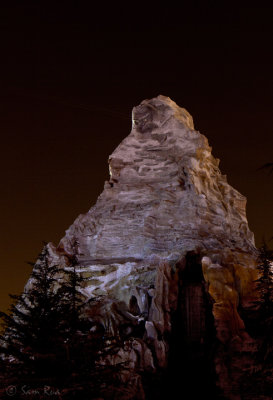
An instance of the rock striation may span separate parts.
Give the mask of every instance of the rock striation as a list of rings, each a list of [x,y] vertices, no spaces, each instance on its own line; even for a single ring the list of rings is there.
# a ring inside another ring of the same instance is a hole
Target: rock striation
[[[167,367],[171,352],[172,342],[176,328],[181,334],[180,339],[191,346],[194,341],[201,348],[214,328],[214,342],[218,343],[214,358],[214,364],[220,387],[227,393],[230,380],[230,365],[223,361],[224,350],[235,343],[237,353],[245,346],[252,346],[239,310],[248,309],[253,299],[257,252],[255,247],[253,234],[249,229],[246,216],[246,198],[228,184],[218,167],[220,160],[213,158],[207,138],[194,129],[192,117],[185,109],[178,107],[169,97],[159,96],[150,100],[145,100],[132,110],[132,131],[120,144],[109,158],[110,177],[96,203],[87,213],[79,216],[67,231],[57,248],[49,244],[51,255],[55,262],[64,263],[65,255],[72,253],[72,245],[76,239],[79,244],[79,261],[82,274],[88,279],[82,290],[87,299],[94,297],[100,298],[95,311],[90,317],[98,321],[111,333],[124,338],[124,345],[117,356],[122,360],[127,360],[132,371],[146,371],[153,372]],[[134,378],[135,391],[131,398],[144,398],[143,386],[139,375],[133,373],[124,380]]]

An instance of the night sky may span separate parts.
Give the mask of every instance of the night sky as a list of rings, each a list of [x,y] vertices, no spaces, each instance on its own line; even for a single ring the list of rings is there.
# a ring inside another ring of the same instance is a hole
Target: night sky
[[[214,156],[221,159],[220,169],[228,178],[228,182],[248,198],[247,213],[250,227],[256,238],[256,244],[260,245],[263,235],[268,239],[273,235],[273,176],[257,169],[266,162],[273,162],[273,134],[272,129],[273,91],[273,6],[255,2],[255,6],[218,1],[181,1],[179,6],[166,2],[149,3],[128,2],[126,8],[115,2],[101,2],[101,6],[91,6],[93,2],[69,1],[8,1],[6,6],[0,5],[0,79],[1,189],[0,204],[1,226],[1,262],[0,309],[6,309],[9,302],[8,293],[20,293],[31,270],[25,261],[34,261],[42,247],[42,241],[51,241],[57,244],[77,216],[90,208],[103,189],[104,181],[108,179],[108,157],[124,137],[130,133],[132,108],[143,100],[161,94],[169,97],[192,114],[196,129],[208,137]]]

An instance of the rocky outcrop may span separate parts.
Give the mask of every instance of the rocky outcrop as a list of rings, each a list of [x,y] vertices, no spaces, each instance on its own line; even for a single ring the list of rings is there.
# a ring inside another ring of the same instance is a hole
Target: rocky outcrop
[[[88,279],[82,291],[87,298],[99,296],[99,300],[89,317],[102,323],[107,331],[124,338],[124,346],[120,350],[119,357],[129,362],[132,371],[139,370],[153,372],[167,367],[170,357],[173,337],[175,328],[181,333],[181,342],[198,344],[200,356],[209,342],[216,342],[227,349],[236,342],[237,350],[247,345],[251,348],[251,340],[246,331],[239,309],[250,307],[254,294],[256,252],[253,235],[249,230],[246,215],[246,198],[230,186],[218,167],[220,161],[213,157],[207,138],[195,130],[190,114],[167,97],[159,96],[153,99],[144,101],[133,109],[131,133],[121,143],[109,158],[110,177],[96,203],[87,213],[79,216],[66,232],[57,249],[50,244],[51,256],[60,263],[64,263],[65,255],[71,253],[75,238],[79,244],[79,260],[82,273]],[[228,397],[229,373],[230,366],[221,357],[221,351],[215,350],[214,360],[220,384]]]

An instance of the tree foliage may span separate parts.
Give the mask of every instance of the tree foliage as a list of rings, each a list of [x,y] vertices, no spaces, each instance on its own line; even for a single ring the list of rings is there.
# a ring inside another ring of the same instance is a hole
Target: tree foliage
[[[97,326],[85,316],[83,310],[86,305],[81,289],[84,281],[78,261],[77,250],[77,244],[73,243],[73,255],[68,256],[68,265],[62,268],[49,262],[48,246],[45,246],[33,267],[31,277],[22,294],[11,296],[13,302],[8,313],[1,312],[0,317],[2,321],[2,334],[0,338],[0,356],[3,377],[6,387],[10,384],[34,388],[48,386],[57,388],[61,390],[63,399],[91,396],[98,394],[103,382],[113,383],[114,375],[113,368],[99,365],[98,360],[112,354],[115,346],[112,338],[108,338],[102,326]],[[93,304],[88,304],[89,308]]]
[[[264,169],[268,170],[269,174],[273,173],[273,163],[271,162],[267,163],[266,163],[259,168],[257,169],[259,170]]]
[[[36,377],[45,376],[46,371],[52,370],[53,359],[56,352],[60,350],[58,343],[62,322],[59,317],[60,305],[61,298],[59,290],[52,290],[56,283],[56,275],[58,271],[57,266],[49,266],[48,259],[48,251],[46,245],[33,268],[29,283],[21,295],[11,295],[13,302],[8,313],[1,312],[0,316],[3,322],[3,333],[1,337],[1,352],[6,355],[6,360],[9,360],[9,376]]]
[[[259,262],[257,267],[259,274],[257,281],[257,288],[259,295],[259,299],[257,303],[259,307],[260,316],[262,320],[266,323],[268,318],[270,318],[273,314],[273,261],[273,250],[270,250],[267,244],[265,242],[260,249],[259,254]]]
[[[257,280],[258,299],[254,304],[256,308],[254,321],[255,327],[252,333],[258,346],[256,354],[253,360],[255,365],[248,372],[247,370],[245,376],[242,382],[242,391],[246,396],[246,393],[251,392],[251,395],[255,395],[259,396],[261,394],[271,396],[273,391],[273,306],[273,250],[269,249],[268,245],[265,242],[259,250],[259,262],[257,268],[258,268],[259,276]]]
[[[258,331],[261,343],[258,354],[260,360],[265,364],[273,364],[273,250],[269,249],[268,245],[265,242],[260,249],[260,261],[258,265],[259,276],[257,280],[257,289],[259,293],[259,299],[257,303],[259,312],[258,323],[259,327]]]

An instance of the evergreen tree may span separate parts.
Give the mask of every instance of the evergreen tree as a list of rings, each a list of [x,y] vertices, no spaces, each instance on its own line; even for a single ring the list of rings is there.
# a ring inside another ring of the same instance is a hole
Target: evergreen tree
[[[266,163],[259,168],[257,169],[259,170],[263,169],[267,169],[269,172],[269,174],[273,173],[273,163],[271,162],[267,163]]]
[[[96,304],[97,298],[86,300],[82,294],[81,290],[88,278],[83,277],[80,264],[78,259],[79,255],[79,243],[74,239],[71,245],[72,253],[68,258],[68,264],[63,271],[64,277],[61,290],[62,296],[62,312],[64,313],[65,329],[65,342],[67,353],[67,358],[66,362],[70,372],[70,377],[63,395],[64,399],[99,396],[101,391],[102,387],[109,386],[117,384],[116,378],[121,366],[111,365],[101,365],[99,361],[113,355],[118,350],[117,339],[109,336],[102,325],[90,321],[86,314],[86,310],[89,310]]]
[[[255,322],[256,327],[253,331],[258,347],[255,359],[255,368],[245,372],[245,376],[242,380],[242,393],[252,392],[250,394],[259,396],[261,394],[271,396],[273,391],[273,382],[272,378],[273,374],[273,272],[272,267],[273,255],[273,251],[269,249],[265,241],[263,245],[259,250],[259,262],[257,267],[259,272],[259,276],[257,280],[258,300],[253,304],[256,306],[255,317],[256,315]]]
[[[261,339],[261,343],[259,351],[259,358],[265,363],[272,363],[273,349],[273,262],[273,250],[269,249],[265,242],[260,249],[260,261],[258,265],[259,277],[257,280],[257,288],[259,295],[259,299],[257,302],[259,315],[258,320],[259,325],[258,330],[258,334]]]
[[[57,388],[62,394],[63,399],[92,397],[99,395],[102,385],[112,386],[120,367],[100,365],[99,360],[113,354],[116,349],[116,340],[107,336],[103,327],[89,321],[84,315],[84,307],[90,308],[96,299],[91,300],[86,304],[80,290],[85,280],[82,276],[81,270],[78,260],[78,246],[76,242],[72,246],[73,252],[66,267],[52,266],[49,261],[48,247],[45,246],[33,268],[30,279],[23,293],[19,296],[12,296],[13,302],[8,313],[0,312],[3,332],[0,338],[0,351],[3,377],[6,381],[5,386],[12,384],[19,386],[27,385],[31,388],[42,388],[46,385]],[[18,393],[17,398],[21,398]]]
[[[62,327],[62,322],[59,315],[61,295],[60,291],[55,289],[57,284],[56,275],[59,272],[57,266],[50,266],[48,260],[48,250],[46,245],[38,258],[37,262],[33,266],[33,270],[29,281],[23,293],[19,296],[15,295],[11,296],[13,302],[8,313],[1,312],[0,317],[3,323],[3,333],[0,338],[1,344],[0,351],[8,369],[7,374],[10,379],[16,377],[17,381],[27,382],[42,379],[51,384],[56,378],[56,361],[59,352],[64,350],[60,345],[62,338],[60,334]]]
[[[85,305],[85,299],[81,292],[81,290],[87,278],[84,278],[78,260],[78,250],[79,246],[77,241],[75,239],[72,244],[72,254],[67,256],[68,258],[68,265],[62,269],[62,281],[60,289],[60,293],[62,297],[62,311],[64,315],[64,320],[66,324],[67,328],[67,335],[72,335],[79,329],[83,329],[86,321],[83,316],[83,309]]]

